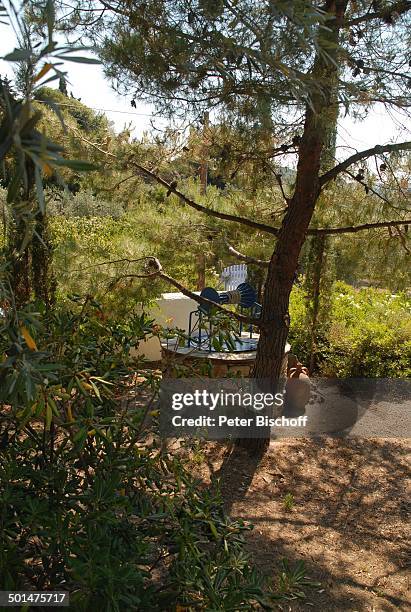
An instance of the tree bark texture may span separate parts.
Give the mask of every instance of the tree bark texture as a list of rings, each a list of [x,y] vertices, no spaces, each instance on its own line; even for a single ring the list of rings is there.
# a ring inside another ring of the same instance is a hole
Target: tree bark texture
[[[328,29],[319,30],[318,44],[330,55],[333,61],[326,59],[322,53],[317,52],[311,72],[319,86],[318,90],[313,91],[306,107],[304,128],[300,144],[295,189],[282,222],[275,249],[269,264],[262,307],[262,324],[253,374],[254,378],[269,378],[274,382],[279,380],[290,323],[289,310],[289,299],[298,263],[299,257],[321,188],[319,180],[323,153],[331,127],[335,122],[335,95],[338,84],[338,47],[339,35],[348,1],[344,0],[327,0],[326,10],[330,17],[326,24]],[[268,441],[250,439],[246,445],[250,448],[260,449]]]

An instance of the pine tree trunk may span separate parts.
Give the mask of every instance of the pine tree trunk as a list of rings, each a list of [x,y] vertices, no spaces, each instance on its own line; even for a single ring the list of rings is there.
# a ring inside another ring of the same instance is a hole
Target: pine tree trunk
[[[289,299],[298,264],[299,256],[320,191],[319,179],[323,149],[335,112],[332,106],[338,84],[338,73],[337,60],[339,32],[347,5],[347,0],[326,2],[325,10],[336,18],[327,22],[328,30],[323,29],[319,38],[319,46],[323,42],[336,63],[325,61],[323,54],[317,54],[311,74],[322,85],[322,90],[312,92],[311,104],[306,106],[304,129],[300,144],[295,190],[284,217],[274,252],[269,265],[262,306],[262,322],[253,375],[256,379],[267,378],[274,382],[279,381],[290,322],[289,313]],[[267,429],[265,438],[241,440],[241,445],[254,452],[268,445],[270,433]]]
[[[253,375],[257,378],[266,378],[277,380],[280,375],[284,352],[289,329],[289,299],[297,268],[300,253],[319,193],[319,171],[323,140],[323,135],[321,117],[314,114],[311,109],[307,109],[304,132],[300,146],[300,151],[295,192],[286,212],[274,252],[269,265],[262,305],[262,325]]]
[[[314,261],[313,277],[312,282],[312,308],[310,326],[310,340],[309,371],[311,374],[313,371],[315,366],[317,349],[317,329],[321,306],[321,281],[323,273],[326,245],[326,238],[323,234],[319,236],[314,236],[311,245],[311,250]]]

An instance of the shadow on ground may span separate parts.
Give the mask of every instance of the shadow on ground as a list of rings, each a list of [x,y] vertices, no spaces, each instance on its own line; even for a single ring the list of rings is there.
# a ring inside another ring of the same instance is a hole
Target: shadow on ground
[[[410,610],[410,603],[407,599],[407,539],[409,506],[406,489],[409,472],[406,442],[397,440],[377,439],[298,438],[273,441],[266,455],[251,456],[242,448],[234,447],[228,450],[221,444],[211,444],[201,477],[219,483],[227,511],[234,517],[253,522],[254,528],[247,537],[247,544],[256,564],[269,576],[278,575],[282,558],[288,559],[291,565],[303,560],[308,574],[313,580],[321,582],[321,587],[304,590],[307,598],[282,604],[284,610],[359,611]]]

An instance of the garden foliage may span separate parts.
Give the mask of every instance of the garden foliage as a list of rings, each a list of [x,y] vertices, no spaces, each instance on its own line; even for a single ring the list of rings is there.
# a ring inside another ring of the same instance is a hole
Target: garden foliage
[[[325,328],[318,330],[317,372],[325,376],[336,377],[411,377],[411,298],[408,292],[391,293],[390,291],[371,287],[356,289],[343,282],[339,281],[334,284],[330,297],[330,313]],[[307,308],[307,297],[302,288],[296,286],[292,294],[291,305],[291,323],[290,342],[294,352],[298,354],[303,362],[307,359],[310,344],[308,328],[305,324]]]
[[[63,305],[47,316],[41,303],[28,305],[24,311],[9,309],[1,321],[0,350],[3,356],[0,371],[0,588],[7,590],[70,590],[73,610],[169,610],[178,604],[204,609],[249,610],[255,601],[265,599],[260,581],[244,553],[241,536],[246,526],[225,516],[218,493],[202,488],[191,475],[189,466],[181,456],[169,454],[155,436],[156,413],[151,399],[156,391],[157,379],[149,374],[135,381],[136,364],[130,362],[130,348],[151,332],[151,322],[138,314],[123,323],[110,319],[92,299],[78,300],[74,296],[72,306]],[[136,401],[136,392],[146,400]]]

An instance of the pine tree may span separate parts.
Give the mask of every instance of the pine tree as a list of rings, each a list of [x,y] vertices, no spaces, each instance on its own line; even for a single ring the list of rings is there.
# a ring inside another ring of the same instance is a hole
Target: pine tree
[[[107,72],[126,93],[155,103],[164,114],[197,115],[210,108],[238,118],[251,126],[264,105],[264,117],[271,116],[265,127],[282,140],[283,155],[296,154],[297,166],[294,189],[288,198],[280,228],[265,228],[277,238],[267,271],[254,376],[275,380],[279,379],[289,326],[289,299],[302,247],[308,233],[322,233],[309,226],[318,202],[333,180],[349,168],[373,156],[411,149],[410,142],[375,147],[353,155],[325,172],[321,166],[340,107],[352,113],[378,102],[389,106],[409,109],[411,102],[408,86],[409,53],[405,42],[409,37],[410,3],[404,0],[378,2],[327,0],[323,3],[301,0],[294,2],[263,0],[214,1],[204,0],[136,0],[111,4],[100,22],[105,42],[100,48]],[[237,218],[237,222],[256,228],[259,220]]]

